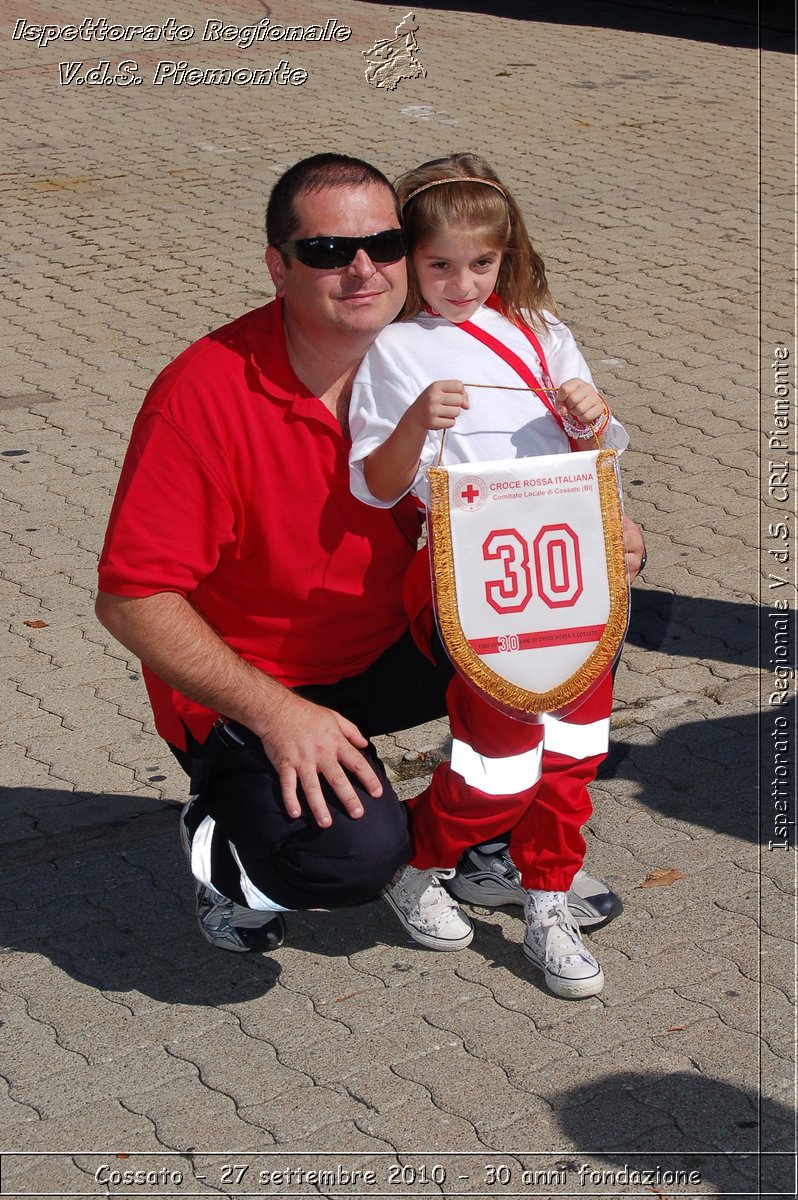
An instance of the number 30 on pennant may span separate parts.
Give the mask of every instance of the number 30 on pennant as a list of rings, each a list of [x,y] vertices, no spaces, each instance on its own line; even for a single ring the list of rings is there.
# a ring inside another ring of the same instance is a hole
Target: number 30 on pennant
[[[572,607],[582,594],[583,586],[581,559],[578,536],[568,524],[542,525],[534,539],[532,556],[538,597],[550,608]],[[482,545],[482,555],[485,562],[496,561],[502,563],[503,577],[485,582],[485,593],[488,604],[499,614],[524,612],[533,595],[529,543],[517,529],[502,529],[489,532]]]

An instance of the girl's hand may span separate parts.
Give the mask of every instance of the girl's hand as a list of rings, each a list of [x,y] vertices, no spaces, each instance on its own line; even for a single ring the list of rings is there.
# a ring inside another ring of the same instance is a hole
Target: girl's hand
[[[455,380],[434,381],[422,392],[407,412],[407,420],[425,430],[447,429],[453,426],[461,410],[470,407],[463,382]]]
[[[559,388],[557,395],[558,404],[563,415],[567,415],[586,426],[597,423],[607,410],[606,403],[595,389],[584,380],[576,378],[565,381]]]
[[[411,487],[418,468],[427,433],[431,430],[444,430],[453,426],[462,409],[469,407],[464,384],[456,379],[432,382],[405,411],[389,436],[368,455],[364,462],[364,471],[366,483],[373,497],[381,502],[393,504]]]

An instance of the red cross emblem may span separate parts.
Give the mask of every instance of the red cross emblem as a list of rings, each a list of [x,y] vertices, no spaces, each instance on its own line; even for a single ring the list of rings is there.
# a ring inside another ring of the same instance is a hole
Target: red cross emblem
[[[477,476],[463,476],[453,493],[453,501],[456,507],[466,511],[475,511],[481,509],[487,500],[487,490],[484,480]]]

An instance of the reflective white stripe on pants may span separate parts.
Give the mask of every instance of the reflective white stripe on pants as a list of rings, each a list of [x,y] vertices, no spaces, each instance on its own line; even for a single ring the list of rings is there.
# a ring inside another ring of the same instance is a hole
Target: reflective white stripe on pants
[[[199,825],[191,842],[190,853],[190,865],[193,876],[200,882],[218,892],[211,875],[211,850],[216,824],[212,817],[206,816]],[[259,890],[249,878],[232,843],[228,842],[230,850],[239,868],[241,889],[249,909],[286,912],[290,910],[272,900]]]
[[[608,753],[610,719],[606,718],[587,724],[574,724],[547,714],[543,716],[544,732],[544,749],[579,760]]]
[[[191,841],[190,852],[190,865],[193,876],[200,882],[213,888],[211,877],[211,848],[215,826],[215,822],[210,816],[206,816],[198,826]]]
[[[491,758],[479,754],[466,743],[453,738],[451,758],[451,768],[470,786],[489,795],[515,795],[525,791],[536,783],[541,776],[542,744],[519,755],[502,758]]]
[[[244,868],[234,845],[227,842],[240,871],[240,884],[242,892],[249,908],[256,910],[287,912],[291,910],[281,905],[264,894],[249,878]]]

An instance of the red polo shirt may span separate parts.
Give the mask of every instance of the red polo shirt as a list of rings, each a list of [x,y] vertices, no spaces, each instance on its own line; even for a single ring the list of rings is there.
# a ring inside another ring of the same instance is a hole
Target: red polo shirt
[[[330,682],[359,673],[402,635],[407,623],[401,600],[402,577],[415,551],[418,521],[413,500],[386,511],[363,505],[349,493],[348,441],[333,414],[295,377],[286,353],[279,301],[244,316],[192,345],[157,377],[135,422],[99,565],[99,588],[114,595],[141,597],[167,591],[184,595],[233,650],[288,686]],[[145,668],[144,673],[158,731],[168,741],[184,748],[183,720],[201,742],[217,715],[174,691]]]

